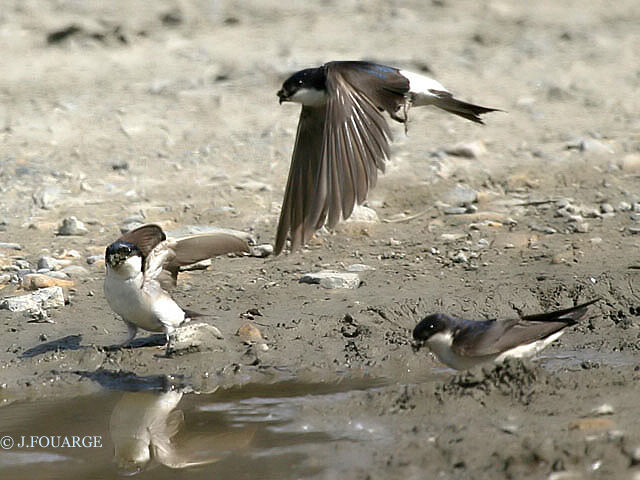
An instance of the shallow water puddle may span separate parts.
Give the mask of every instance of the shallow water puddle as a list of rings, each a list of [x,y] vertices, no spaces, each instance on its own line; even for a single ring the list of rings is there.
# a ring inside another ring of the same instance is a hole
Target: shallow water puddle
[[[555,371],[561,369],[571,369],[596,368],[600,365],[604,365],[614,367],[618,367],[635,364],[637,359],[632,352],[613,351],[611,352],[588,349],[582,350],[565,350],[556,352],[553,356],[548,356],[541,354],[537,357],[537,361],[546,369],[550,371]]]
[[[40,402],[17,402],[0,409],[0,478],[23,479],[56,479],[72,476],[79,478],[108,478],[134,474],[140,478],[168,479],[185,478],[276,478],[280,479],[334,475],[358,466],[358,456],[352,450],[361,444],[371,448],[371,442],[391,442],[384,428],[373,419],[360,417],[357,405],[368,393],[382,385],[378,380],[359,380],[354,382],[304,384],[289,382],[267,385],[252,385],[221,390],[211,394],[183,394],[179,390],[161,391],[114,391],[62,400],[44,400]]]

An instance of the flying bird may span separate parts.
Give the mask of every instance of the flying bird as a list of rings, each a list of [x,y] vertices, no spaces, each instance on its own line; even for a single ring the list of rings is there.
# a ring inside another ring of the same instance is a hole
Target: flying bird
[[[578,322],[587,314],[588,306],[600,300],[596,299],[571,308],[513,319],[476,321],[462,319],[439,313],[429,315],[419,322],[412,332],[417,348],[426,344],[439,360],[446,365],[457,370],[466,370],[486,361],[500,363],[507,358],[524,358],[533,356],[561,336],[565,328]]]
[[[247,239],[228,233],[206,233],[193,235],[169,241],[160,226],[153,224],[146,224],[126,233],[108,246],[105,253],[106,273],[104,284],[104,291],[107,301],[114,312],[120,316],[127,326],[129,335],[127,339],[121,346],[129,345],[136,335],[138,328],[154,332],[163,331],[167,338],[166,354],[170,351],[169,335],[172,331],[190,318],[202,315],[180,307],[171,297],[168,290],[175,286],[180,267],[228,253],[250,252]]]
[[[406,123],[409,107],[431,105],[477,123],[484,123],[479,115],[498,110],[472,104],[459,100],[436,80],[413,72],[363,61],[333,61],[316,68],[303,69],[289,77],[277,93],[280,102],[293,102],[302,104],[293,154],[276,236],[275,255],[281,253],[289,237],[292,252],[308,242],[314,232],[326,224],[332,229],[341,219],[348,219],[357,203],[362,205],[370,188],[375,186],[378,170],[384,172],[385,160],[389,157],[392,132],[384,116],[385,111],[397,122]]]

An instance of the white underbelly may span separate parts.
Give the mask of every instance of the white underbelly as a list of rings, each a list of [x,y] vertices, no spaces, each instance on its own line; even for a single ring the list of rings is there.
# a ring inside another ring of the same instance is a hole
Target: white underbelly
[[[141,288],[137,287],[134,280],[126,280],[114,279],[106,276],[104,286],[105,296],[112,310],[126,321],[146,330],[155,332],[164,330],[162,324],[154,313],[148,296]]]

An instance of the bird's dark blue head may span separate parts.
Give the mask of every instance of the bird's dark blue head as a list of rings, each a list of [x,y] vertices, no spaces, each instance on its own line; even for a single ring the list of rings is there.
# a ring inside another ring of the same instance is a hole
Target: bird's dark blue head
[[[143,257],[142,253],[136,245],[132,243],[118,240],[119,241],[114,242],[107,247],[105,254],[105,263],[112,267],[116,267],[120,265],[132,256],[138,256]]]
[[[424,343],[435,334],[447,331],[451,328],[448,315],[440,313],[432,314],[422,319],[416,326],[413,331],[413,337],[416,342]]]
[[[311,89],[319,91],[324,91],[326,88],[326,74],[324,66],[317,68],[311,68],[302,70],[297,72],[291,76],[284,82],[282,87],[277,93],[280,103],[287,101],[291,101],[291,99],[300,89]]]

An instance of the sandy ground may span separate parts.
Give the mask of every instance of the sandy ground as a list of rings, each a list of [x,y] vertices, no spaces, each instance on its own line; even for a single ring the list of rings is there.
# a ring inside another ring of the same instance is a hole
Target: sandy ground
[[[53,323],[36,323],[27,315],[0,310],[1,397],[7,405],[23,399],[66,397],[98,391],[106,383],[117,389],[119,375],[171,375],[202,393],[221,386],[368,377],[384,379],[385,386],[316,408],[316,413],[339,419],[366,416],[386,425],[392,443],[353,442],[341,455],[361,459],[338,468],[342,478],[635,478],[640,457],[640,407],[638,402],[640,302],[640,34],[637,2],[534,2],[530,5],[505,1],[325,2],[226,1],[92,2],[7,1],[0,14],[0,242],[17,242],[22,250],[0,248],[1,297],[24,294],[15,281],[44,256],[67,257],[87,271],[72,271],[67,305],[47,312]],[[219,258],[209,270],[184,273],[175,297],[183,306],[210,313],[226,340],[203,350],[166,359],[142,337],[131,350],[107,349],[125,339],[126,327],[110,310],[102,294],[104,264],[86,262],[117,237],[122,226],[133,221],[159,222],[168,232],[205,224],[249,231],[262,243],[273,241],[298,118],[298,107],[278,104],[275,93],[289,72],[335,59],[368,59],[432,75],[462,98],[506,111],[488,115],[484,127],[429,109],[412,109],[408,135],[396,125],[392,160],[367,202],[381,220],[375,223],[350,222],[320,234],[304,252],[275,258]],[[409,333],[422,314],[440,311],[471,318],[495,318],[562,308],[600,296],[584,323],[570,330],[537,361],[458,375],[438,364],[426,351],[412,352]],[[298,282],[304,273],[328,269],[344,271],[352,264],[368,264],[359,288],[330,290]],[[245,346],[234,332],[250,320],[267,339],[268,351]],[[71,216],[84,222],[89,232],[76,236],[56,235],[63,218]],[[460,144],[473,144],[479,153],[471,158],[447,154]],[[445,214],[465,201],[473,201],[468,214]],[[593,411],[604,404],[612,406],[605,417]]]

